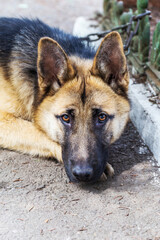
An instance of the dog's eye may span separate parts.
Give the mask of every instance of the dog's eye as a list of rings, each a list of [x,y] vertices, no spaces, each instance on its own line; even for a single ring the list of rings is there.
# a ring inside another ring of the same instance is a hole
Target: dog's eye
[[[67,114],[63,114],[61,117],[62,121],[65,123],[70,123],[70,116]]]
[[[98,122],[100,123],[104,123],[107,119],[107,115],[104,113],[100,113],[98,116]]]

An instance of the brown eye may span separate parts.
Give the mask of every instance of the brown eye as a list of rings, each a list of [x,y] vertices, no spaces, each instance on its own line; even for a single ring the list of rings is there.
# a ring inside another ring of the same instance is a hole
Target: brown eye
[[[101,124],[102,123],[107,119],[107,115],[103,113],[102,113],[98,115],[98,120]]]
[[[61,116],[61,119],[64,121],[62,122],[69,123],[70,123],[70,119],[69,115],[65,114]]]

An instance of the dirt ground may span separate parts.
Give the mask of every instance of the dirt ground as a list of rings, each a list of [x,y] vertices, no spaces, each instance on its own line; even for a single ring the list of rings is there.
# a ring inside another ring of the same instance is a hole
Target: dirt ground
[[[92,185],[69,183],[68,179],[65,173],[63,166],[53,161],[36,158],[11,151],[0,149],[0,240],[39,240],[43,239],[48,240],[115,240],[160,240],[160,171],[152,155],[141,139],[131,122],[130,121],[123,135],[110,149],[110,162],[115,169],[115,178],[100,181]],[[91,16],[94,11],[102,8],[102,0],[60,0],[31,0],[26,1],[14,0],[5,1],[0,0],[1,16],[19,16],[38,17],[53,26],[58,26],[63,29],[71,32],[76,18],[81,15],[86,16]]]

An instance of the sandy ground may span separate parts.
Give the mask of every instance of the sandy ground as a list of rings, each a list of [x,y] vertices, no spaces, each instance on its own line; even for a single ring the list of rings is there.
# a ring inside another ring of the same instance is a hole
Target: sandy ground
[[[29,156],[6,150],[0,149],[0,240],[38,240],[42,239],[49,240],[93,240],[122,240],[160,240],[160,174],[159,169],[153,157],[139,136],[133,125],[129,123],[123,135],[110,149],[110,162],[115,168],[115,177],[106,181],[100,181],[94,185],[78,184],[69,183],[66,175],[63,166],[53,161],[46,160]],[[0,0],[1,16],[21,16],[38,17],[50,24],[71,32],[76,18],[81,15],[87,16],[91,16],[95,10],[102,8],[102,0],[58,0],[41,0],[27,1],[9,0],[5,2]]]

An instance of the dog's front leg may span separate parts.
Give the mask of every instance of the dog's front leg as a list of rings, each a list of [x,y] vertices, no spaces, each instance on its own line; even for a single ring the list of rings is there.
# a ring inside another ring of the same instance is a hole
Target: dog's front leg
[[[59,162],[62,162],[62,155],[61,146],[57,143],[50,140],[45,134],[35,127],[33,123],[23,119],[14,117],[12,114],[0,111],[0,147],[7,148],[9,149],[18,151],[36,156],[36,155],[49,158],[50,157],[56,158]]]

